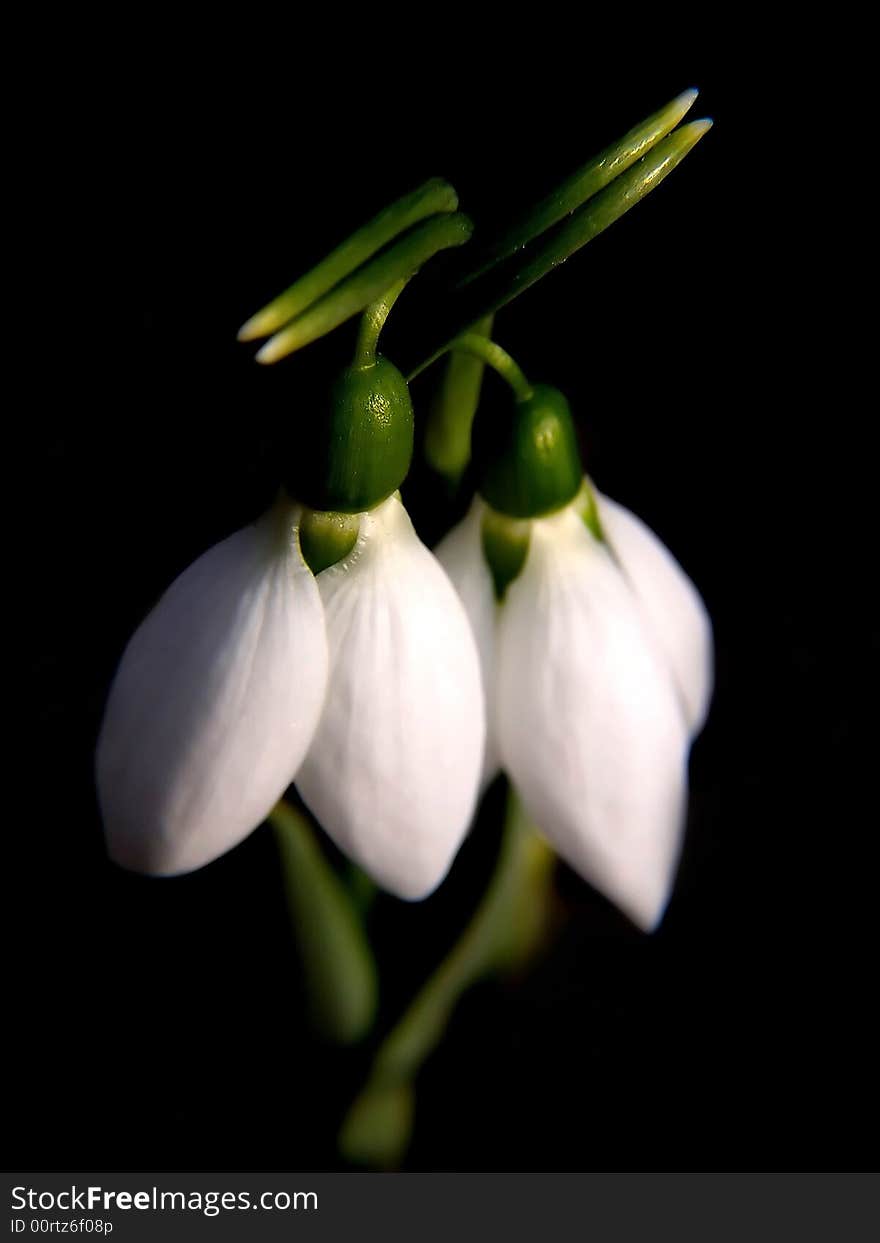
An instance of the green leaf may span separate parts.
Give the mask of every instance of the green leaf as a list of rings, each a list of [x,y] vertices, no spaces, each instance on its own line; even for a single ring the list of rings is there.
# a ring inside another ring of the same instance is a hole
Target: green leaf
[[[442,249],[463,244],[470,238],[474,226],[465,215],[456,214],[437,216],[416,226],[397,240],[394,245],[347,277],[269,340],[257,354],[257,362],[273,363],[316,340],[366,308],[397,282],[411,277],[421,266]]]
[[[354,233],[321,262],[248,320],[239,331],[239,340],[247,341],[269,336],[305,310],[375,255],[395,238],[422,220],[439,213],[454,212],[459,204],[457,194],[449,183],[435,178],[394,202]]]
[[[529,210],[507,231],[487,246],[471,271],[462,279],[462,283],[469,283],[502,259],[521,249],[601,190],[644,155],[678,124],[696,100],[698,92],[692,89],[685,92],[637,125],[621,138],[585,164],[561,183],[545,198]]]
[[[460,299],[453,299],[449,315],[440,332],[441,344],[430,350],[408,374],[410,381],[444,353],[455,339],[484,316],[496,313],[569,258],[643,199],[665,179],[711,127],[711,120],[703,120],[683,125],[655,145],[649,152],[566,219],[525,249],[493,267],[460,291]]]
[[[304,973],[311,1022],[322,1037],[337,1044],[351,1044],[366,1036],[375,1019],[378,996],[378,977],[375,961],[362,924],[345,886],[324,857],[308,819],[282,800],[268,816],[274,830],[282,866],[284,886]]]
[[[710,121],[698,121],[683,126],[661,142],[634,166],[615,180],[533,248],[517,257],[501,279],[491,296],[494,310],[508,303],[602,232],[639,202],[668,176],[712,125]]]

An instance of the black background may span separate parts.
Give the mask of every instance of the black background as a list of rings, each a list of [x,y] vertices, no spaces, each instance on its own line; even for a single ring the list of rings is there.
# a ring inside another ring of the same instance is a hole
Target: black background
[[[59,229],[67,267],[43,285],[40,318],[63,343],[48,351],[41,333],[19,422],[35,435],[12,542],[24,552],[29,712],[23,717],[26,764],[10,772],[9,835],[31,847],[29,862],[11,873],[9,1158],[39,1168],[335,1169],[334,1130],[369,1066],[369,1049],[339,1054],[310,1041],[271,838],[265,828],[201,873],[162,883],[123,874],[105,861],[92,783],[92,754],[106,690],[126,640],[164,586],[205,548],[257,514],[278,482],[282,433],[311,406],[319,377],[351,347],[348,330],[273,369],[259,369],[234,334],[242,321],[383,204],[430,175],[448,176],[475,221],[498,221],[689,84],[703,91],[691,116],[712,115],[716,127],[647,201],[498,317],[497,334],[531,376],[564,388],[578,417],[588,466],[599,486],[637,511],[669,545],[701,589],[717,629],[717,690],[710,720],[691,757],[692,810],[682,874],[663,928],[647,939],[569,872],[559,877],[566,920],[551,954],[525,978],[471,991],[420,1078],[410,1170],[867,1168],[874,1164],[870,1008],[876,942],[869,909],[856,895],[874,820],[846,772],[862,747],[866,641],[858,631],[839,456],[848,411],[829,404],[809,341],[796,327],[809,255],[792,244],[805,206],[797,193],[799,161],[780,138],[780,126],[823,86],[819,77],[801,87],[761,43],[717,26],[685,54],[675,32],[636,69],[627,40],[590,41],[548,20],[497,41],[415,27],[393,55],[386,34],[295,40],[255,89],[230,54],[166,55],[131,77],[124,57],[98,83],[77,75],[47,131],[38,229]],[[455,938],[488,876],[495,839],[489,828],[468,842],[444,888],[418,907],[382,899],[372,921],[383,974],[383,1022],[391,1021]],[[384,339],[388,354],[408,348],[403,299]],[[408,497],[432,535],[424,488]]]

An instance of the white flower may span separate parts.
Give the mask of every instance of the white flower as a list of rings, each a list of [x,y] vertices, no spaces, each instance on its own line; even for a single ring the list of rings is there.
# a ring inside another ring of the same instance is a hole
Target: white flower
[[[210,549],[174,582],[128,644],[110,694],[97,750],[98,790],[110,855],[125,867],[154,874],[178,873],[198,868],[233,847],[261,822],[294,779],[332,837],[385,887],[405,898],[422,897],[442,880],[470,821],[476,799],[485,726],[478,657],[462,606],[437,561],[419,541],[399,500],[395,496],[361,517],[358,541],[345,560],[314,577],[305,564],[298,543],[299,508],[282,500],[263,519]]]
[[[485,504],[480,500],[435,551],[459,590],[479,641],[490,728],[484,779],[492,777],[497,761],[508,773],[531,816],[562,856],[645,930],[656,926],[663,914],[677,867],[686,809],[687,756],[691,740],[702,724],[711,694],[712,648],[710,621],[693,586],[665,548],[640,520],[616,503],[596,493],[599,519],[607,544],[596,539],[584,522],[576,502],[553,514],[532,520],[526,562],[497,605],[480,535]]]
[[[299,554],[296,509],[280,501],[261,521],[230,536],[204,554],[177,578],[129,642],[111,689],[97,749],[98,790],[109,851],[114,860],[134,870],[155,874],[184,872],[203,866],[235,845],[264,819],[303,761],[318,723],[327,681],[327,647],[318,587]]]
[[[348,558],[320,574],[317,580],[324,606],[331,655],[328,694],[316,737],[296,783],[303,798],[336,843],[386,888],[406,898],[424,897],[444,877],[473,815],[477,796],[485,729],[479,659],[465,612],[439,563],[418,538],[402,504],[393,497],[362,519],[358,543]]]

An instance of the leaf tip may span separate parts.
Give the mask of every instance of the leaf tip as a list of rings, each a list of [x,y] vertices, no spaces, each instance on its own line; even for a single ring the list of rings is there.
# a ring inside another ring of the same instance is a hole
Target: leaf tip
[[[711,129],[714,123],[712,118],[704,118],[690,123],[684,128],[690,131],[694,142],[698,140],[707,132]]]
[[[285,316],[279,314],[273,303],[254,314],[238,329],[237,340],[241,342],[247,342],[268,336],[279,329],[285,321]]]
[[[267,341],[260,349],[255,356],[255,361],[262,365],[269,365],[281,359],[291,352],[284,338],[284,334],[276,334]]]

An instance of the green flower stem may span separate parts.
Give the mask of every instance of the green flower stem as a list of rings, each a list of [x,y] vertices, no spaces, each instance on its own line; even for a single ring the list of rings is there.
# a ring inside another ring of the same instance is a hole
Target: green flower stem
[[[341,1153],[352,1163],[383,1167],[398,1165],[409,1141],[414,1107],[414,1078],[430,1053],[440,1042],[453,1011],[463,992],[487,973],[520,969],[534,956],[547,935],[551,905],[551,885],[555,856],[529,824],[516,797],[511,791],[498,863],[481,904],[456,946],[423,987],[379,1049],[368,1082],[354,1102],[342,1126],[339,1141]]]
[[[239,331],[239,340],[248,341],[267,336],[279,330],[290,320],[303,312],[375,255],[395,238],[419,222],[438,213],[455,212],[459,202],[453,186],[441,179],[432,179],[411,193],[404,196],[386,208],[352,235],[315,267],[248,320]]]
[[[380,891],[374,881],[361,869],[352,863],[346,870],[346,883],[354,907],[362,917],[366,916],[373,904]]]
[[[366,1036],[375,1018],[378,995],[378,979],[375,961],[362,925],[346,889],[326,859],[306,818],[283,800],[269,814],[280,856],[284,886],[304,973],[311,1022],[322,1037],[336,1044],[351,1044]]]
[[[532,388],[521,369],[507,352],[499,345],[484,335],[475,332],[460,335],[450,344],[449,349],[468,353],[478,358],[498,373],[509,385],[518,399],[525,401],[532,396]]]
[[[400,279],[384,295],[367,307],[362,316],[355,352],[354,366],[366,367],[375,363],[379,336],[393,306],[407,284],[407,279]]]
[[[683,93],[643,121],[556,187],[554,191],[532,208],[508,231],[489,247],[479,265],[463,279],[462,284],[470,283],[499,261],[519,250],[587,201],[642,157],[678,124],[696,100],[698,92],[692,89]]]
[[[471,220],[459,213],[435,216],[413,228],[388,249],[350,275],[269,340],[255,356],[260,363],[273,363],[316,340],[367,307],[399,281],[411,277],[424,263],[441,250],[462,244],[470,238],[473,228]]]
[[[478,354],[450,351],[442,381],[432,401],[425,426],[424,452],[429,465],[454,485],[460,480],[471,458],[471,435],[473,422],[479,402],[485,363]],[[491,337],[493,318],[490,314],[474,326],[474,332],[487,338]]]
[[[447,323],[441,336],[442,344],[432,350],[409,372],[408,379],[412,380],[446,352],[463,331],[469,331],[478,320],[501,309],[587,244],[643,199],[677,166],[712,125],[709,119],[683,125],[663,139],[642,158],[541,239],[488,271],[462,291],[461,305],[454,313],[454,327]]]

